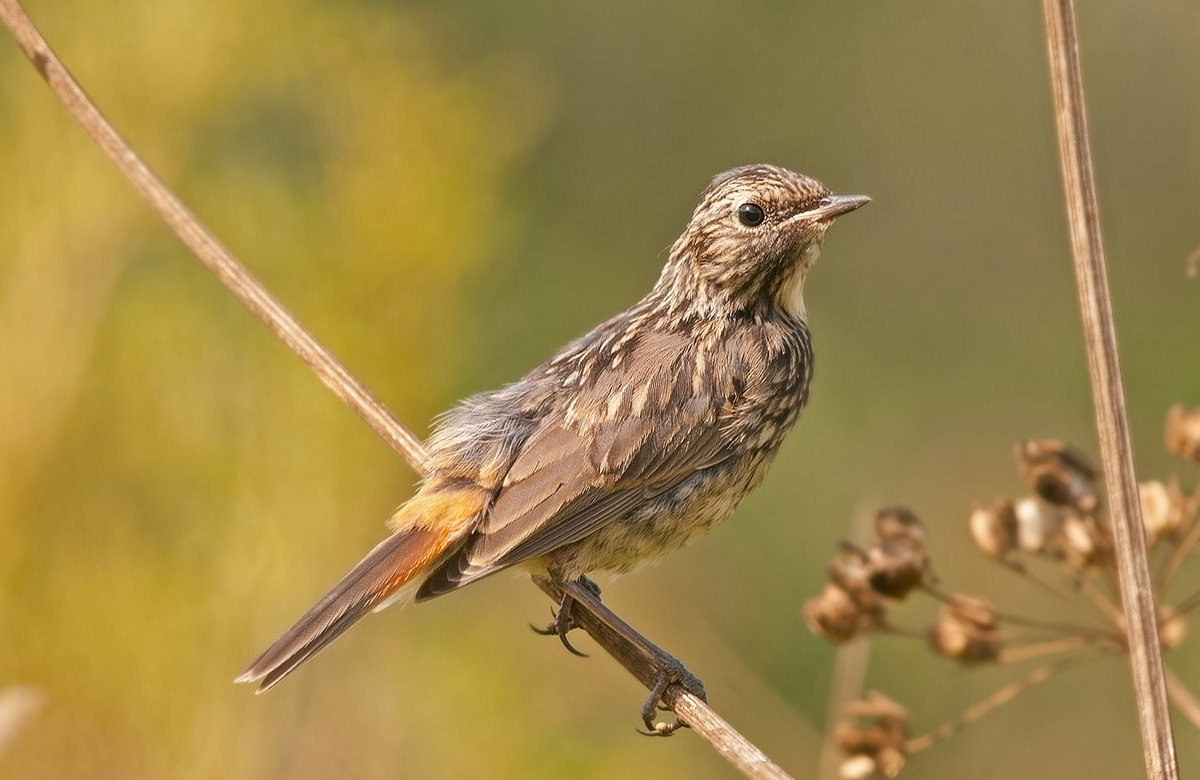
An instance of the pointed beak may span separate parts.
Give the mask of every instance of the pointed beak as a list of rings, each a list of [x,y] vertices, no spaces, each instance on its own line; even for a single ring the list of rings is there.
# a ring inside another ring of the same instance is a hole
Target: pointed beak
[[[828,221],[859,208],[870,202],[871,198],[861,195],[832,195],[823,199],[819,207],[807,212],[803,216],[808,219],[816,221]]]

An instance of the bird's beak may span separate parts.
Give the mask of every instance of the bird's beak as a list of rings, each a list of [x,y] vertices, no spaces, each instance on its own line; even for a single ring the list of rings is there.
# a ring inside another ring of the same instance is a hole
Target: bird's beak
[[[832,195],[823,199],[819,207],[803,214],[804,218],[816,221],[828,221],[859,208],[870,202],[871,198],[861,195]]]

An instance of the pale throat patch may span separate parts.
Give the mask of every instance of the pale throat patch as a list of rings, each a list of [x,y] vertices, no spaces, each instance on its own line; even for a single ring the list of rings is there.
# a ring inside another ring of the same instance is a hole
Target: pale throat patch
[[[820,244],[816,243],[807,247],[797,262],[791,276],[780,291],[780,303],[785,310],[800,320],[807,321],[807,315],[805,303],[803,297],[803,289],[807,272],[815,262],[820,251]]]

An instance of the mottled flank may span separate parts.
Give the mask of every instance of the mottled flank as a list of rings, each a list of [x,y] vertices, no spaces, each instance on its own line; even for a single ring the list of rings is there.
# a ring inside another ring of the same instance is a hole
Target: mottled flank
[[[802,295],[804,281],[834,218],[867,202],[865,198],[835,196],[817,181],[774,166],[737,168],[717,176],[704,193],[686,230],[675,243],[657,284],[643,300],[570,344],[515,384],[467,399],[442,417],[428,445],[433,467],[420,492],[397,512],[392,523],[396,536],[410,538],[423,549],[377,547],[355,571],[404,570],[401,576],[344,581],[246,671],[241,679],[274,682],[349,626],[343,615],[359,616],[365,609],[328,616],[329,604],[381,605],[413,591],[417,600],[431,598],[518,563],[570,580],[595,571],[624,571],[690,541],[730,514],[744,495],[757,485],[807,400],[814,358]],[[387,588],[387,592],[353,593],[354,587]]]

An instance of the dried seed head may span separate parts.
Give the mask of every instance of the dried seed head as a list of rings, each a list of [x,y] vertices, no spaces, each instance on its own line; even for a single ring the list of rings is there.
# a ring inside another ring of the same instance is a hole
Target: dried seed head
[[[999,655],[1003,642],[993,608],[981,599],[954,594],[949,602],[942,606],[937,620],[930,628],[928,634],[929,640],[935,651],[944,656],[969,664],[994,661]]]
[[[827,583],[822,593],[809,599],[804,603],[801,613],[806,624],[815,635],[835,644],[841,644],[876,626],[882,615],[882,609],[876,610],[866,609],[841,587],[834,583]]]
[[[864,754],[857,754],[846,759],[838,768],[839,777],[849,780],[861,780],[880,773],[874,758]]]
[[[902,599],[914,589],[923,585],[928,567],[928,562],[923,550],[914,550],[906,546],[885,543],[871,549],[869,553],[873,569],[871,574],[870,583],[874,590],[883,595],[895,599]]]
[[[833,733],[834,744],[848,757],[838,770],[842,778],[863,778],[877,773],[891,778],[898,775],[906,762],[909,727],[909,714],[906,708],[880,693],[870,690],[863,699],[849,703],[846,707],[844,720],[835,726]]]
[[[978,507],[972,511],[968,523],[971,536],[978,549],[986,556],[998,559],[1005,559],[1017,547],[1017,520],[1012,501],[1002,498],[989,507]]]
[[[1098,503],[1095,485],[1098,470],[1082,452],[1059,441],[1050,439],[1020,441],[1014,449],[1019,468],[1030,487],[1040,496],[1051,503],[1063,506],[1072,506],[1086,513],[1094,511]]]
[[[1068,514],[1064,520],[1058,546],[1067,565],[1077,571],[1083,571],[1097,564],[1110,547],[1100,526],[1090,517]]]
[[[924,548],[925,535],[923,527],[915,513],[903,506],[896,506],[880,510],[877,514],[875,522],[876,532],[881,541],[900,541],[918,547]]]
[[[876,530],[881,542],[868,551],[868,559],[873,570],[870,576],[870,584],[878,592],[891,598],[902,599],[910,592],[923,584],[928,567],[923,529],[915,514],[903,507],[895,507],[879,511],[876,520]]]
[[[842,552],[831,561],[828,573],[830,582],[840,587],[865,611],[883,611],[883,600],[871,581],[875,573],[875,568],[867,553],[848,543],[842,542]]]
[[[1062,510],[1035,497],[1026,497],[1013,502],[1013,510],[1016,520],[1018,543],[1021,549],[1026,551],[1057,555],[1054,542],[1060,534],[1064,518]]]
[[[1148,481],[1139,485],[1143,522],[1146,532],[1147,544],[1152,546],[1161,539],[1175,536],[1182,527],[1187,509],[1187,500],[1183,495],[1176,480],[1172,480],[1169,486],[1159,481]]]
[[[1187,633],[1187,615],[1165,605],[1160,605],[1158,610],[1159,616],[1160,641],[1164,649],[1173,649],[1183,642]]]
[[[1176,403],[1169,409],[1166,420],[1165,435],[1167,449],[1171,452],[1187,459],[1200,463],[1200,406],[1187,409],[1180,403]]]

